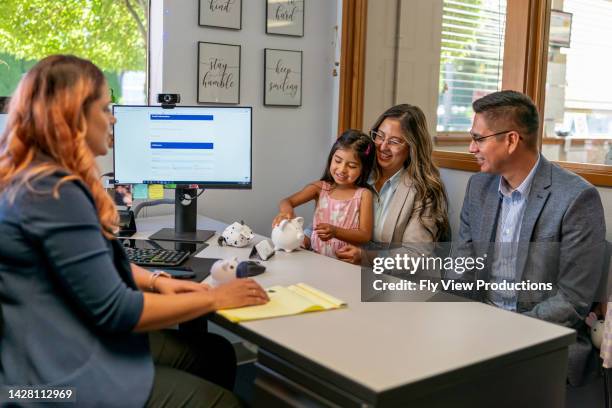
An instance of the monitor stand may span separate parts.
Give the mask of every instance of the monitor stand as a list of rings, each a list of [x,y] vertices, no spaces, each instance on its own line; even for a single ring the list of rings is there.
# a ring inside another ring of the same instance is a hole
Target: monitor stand
[[[175,191],[175,228],[165,228],[158,231],[148,238],[152,240],[191,242],[198,243],[205,242],[215,234],[215,231],[207,230],[199,230],[196,228],[197,220],[197,189],[180,187],[178,185]],[[191,197],[191,200],[185,200],[185,197]],[[182,202],[188,201],[187,206]]]

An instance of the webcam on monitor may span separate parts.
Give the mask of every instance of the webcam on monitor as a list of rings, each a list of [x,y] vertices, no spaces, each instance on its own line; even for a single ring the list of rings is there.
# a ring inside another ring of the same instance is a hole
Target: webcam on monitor
[[[160,93],[162,94],[158,94],[157,101],[157,102],[162,104],[165,105],[175,105],[179,103],[180,103],[181,97],[180,99],[180,94],[168,93]]]

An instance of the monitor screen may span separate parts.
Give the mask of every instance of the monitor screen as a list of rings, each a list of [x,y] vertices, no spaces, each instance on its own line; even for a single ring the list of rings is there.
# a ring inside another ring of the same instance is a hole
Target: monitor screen
[[[204,106],[194,107],[180,106],[170,109],[165,109],[160,106],[132,106],[114,105],[113,113],[117,120],[114,126],[114,171],[116,184],[197,184],[204,188],[229,188],[250,189],[252,185],[252,132],[252,107],[218,107]]]
[[[0,134],[2,134],[3,133],[7,122],[8,116],[8,114],[0,113]]]

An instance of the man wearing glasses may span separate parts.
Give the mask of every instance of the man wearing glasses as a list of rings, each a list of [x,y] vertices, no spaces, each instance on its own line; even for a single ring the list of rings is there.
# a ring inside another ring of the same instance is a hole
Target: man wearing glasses
[[[483,270],[460,274],[448,272],[450,278],[476,282],[479,280],[497,284],[494,289],[490,287],[470,295],[498,307],[569,327],[577,331],[577,343],[570,347],[568,371],[568,380],[573,385],[580,384],[591,364],[597,364],[584,319],[594,302],[603,277],[603,264],[605,249],[605,224],[603,208],[597,189],[582,178],[551,163],[538,152],[539,117],[536,107],[526,95],[513,91],[501,91],[486,96],[473,102],[474,115],[469,151],[475,155],[481,171],[469,180],[460,217],[459,241],[454,251],[454,255],[480,257],[486,253],[486,265]],[[531,290],[506,284],[519,284],[528,281],[535,283],[551,283],[552,290]]]

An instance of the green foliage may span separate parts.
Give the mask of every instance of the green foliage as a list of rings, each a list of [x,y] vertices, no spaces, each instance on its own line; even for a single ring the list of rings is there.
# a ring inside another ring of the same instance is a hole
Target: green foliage
[[[3,0],[0,18],[0,52],[13,55],[18,60],[38,60],[50,54],[65,53],[72,54],[89,59],[105,71],[119,72],[131,70],[141,70],[145,64],[145,39],[135,16],[142,22],[145,18],[145,2],[137,2],[133,15],[125,4],[129,1],[107,0],[64,0],[60,1],[38,0]]]
[[[0,96],[8,96],[12,94],[21,78],[37,61],[33,60],[24,60],[18,59],[9,54],[4,54],[0,53]],[[103,71],[107,81],[108,85],[111,89],[116,100],[115,102],[120,100],[121,94],[121,86],[120,75],[114,72]]]
[[[5,63],[0,65],[0,96],[4,96],[11,95],[24,73],[28,71],[37,61],[29,61],[17,59],[13,56],[8,54],[0,54],[0,59]]]
[[[118,103],[121,99],[121,86],[120,75],[114,72],[103,71],[106,78],[107,83],[110,89],[112,96],[112,103]]]

